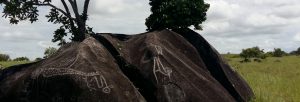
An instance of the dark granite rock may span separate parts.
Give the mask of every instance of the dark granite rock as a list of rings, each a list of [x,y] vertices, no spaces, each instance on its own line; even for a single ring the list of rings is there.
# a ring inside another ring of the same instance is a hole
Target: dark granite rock
[[[6,102],[100,102],[145,102],[143,101],[153,102],[245,102],[250,100],[253,96],[253,92],[246,82],[235,72],[230,67],[222,58],[214,48],[202,37],[194,31],[187,29],[182,29],[173,31],[165,30],[146,33],[135,35],[109,34],[98,34],[91,37],[80,43],[72,43],[62,46],[57,53],[49,58],[38,62],[10,67],[2,71],[0,75],[0,102]]]
[[[87,38],[86,40],[80,43],[72,43],[64,46],[54,55],[49,58],[36,63],[16,66],[9,68],[2,73],[0,77],[0,101],[3,102],[143,102],[145,100],[134,86],[122,72],[113,58],[103,45],[93,38]]]

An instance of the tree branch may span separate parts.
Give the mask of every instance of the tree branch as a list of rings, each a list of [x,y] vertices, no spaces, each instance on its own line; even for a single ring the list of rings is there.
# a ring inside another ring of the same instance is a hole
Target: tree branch
[[[73,9],[73,11],[75,15],[76,21],[79,31],[79,33],[78,38],[73,38],[80,41],[83,41],[85,38],[85,31],[86,33],[85,22],[84,21],[78,12],[78,8],[76,0],[68,0],[71,5],[71,6]]]
[[[70,17],[71,17],[71,14],[67,5],[65,1],[63,0],[61,0],[62,3],[66,11],[67,16]]]
[[[86,0],[84,4],[84,9],[82,15],[84,19],[84,23],[85,21],[86,23],[87,17],[88,8],[90,0]]]
[[[63,0],[61,0],[62,3],[65,9],[68,16],[66,17],[69,17],[70,20],[70,24],[72,32],[75,33],[74,30],[76,29],[74,24],[74,20],[72,18],[71,14],[67,5],[65,1]]]
[[[49,3],[39,4],[41,3],[33,3],[33,5],[42,6],[49,6],[59,11],[65,15],[66,16],[68,16],[66,12],[59,8]]]
[[[78,8],[77,5],[76,0],[72,1],[74,0],[68,0],[72,7],[73,11],[75,15],[75,17],[77,21],[78,22],[82,21],[80,20],[80,16],[78,12]]]

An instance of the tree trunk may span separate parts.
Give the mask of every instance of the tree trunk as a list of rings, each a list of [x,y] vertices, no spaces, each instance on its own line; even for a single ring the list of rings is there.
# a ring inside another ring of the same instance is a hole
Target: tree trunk
[[[77,41],[81,42],[82,41],[90,35],[88,33],[87,35],[86,26],[87,15],[88,7],[90,0],[85,0],[84,7],[84,9],[82,15],[79,14],[76,0],[68,0],[70,3],[72,7],[73,11],[75,15],[76,20],[75,20],[77,24],[78,28],[78,32],[75,32],[78,34],[74,34],[74,37],[73,41]]]

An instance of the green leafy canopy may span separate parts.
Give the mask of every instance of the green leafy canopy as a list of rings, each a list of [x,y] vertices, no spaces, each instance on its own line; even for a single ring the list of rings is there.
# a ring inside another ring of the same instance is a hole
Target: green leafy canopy
[[[148,28],[147,30],[149,31],[165,29],[171,29],[186,28],[192,26],[193,26],[198,30],[202,30],[201,24],[206,20],[206,13],[209,8],[209,4],[206,3],[202,0],[150,0],[151,9],[152,13],[146,20],[146,23],[145,23]]]
[[[55,24],[61,24],[61,25],[54,33],[54,38],[51,40],[54,42],[59,42],[59,46],[67,42],[64,39],[69,33],[72,34],[71,40],[74,41],[81,41],[85,38],[85,34],[88,33],[93,33],[91,28],[86,25],[86,21],[88,17],[87,14],[88,7],[89,3],[90,0],[84,0],[84,8],[82,13],[80,14],[78,11],[78,7],[77,2],[76,0],[60,0],[63,5],[64,10],[60,8],[55,6],[52,2],[54,0],[0,0],[0,4],[3,5],[3,13],[5,14],[2,16],[9,19],[11,24],[17,24],[21,21],[29,20],[32,23],[37,21],[39,16],[38,11],[39,13],[38,7],[41,6],[46,6],[51,8],[49,14],[45,16],[48,18],[48,22],[51,22]],[[70,7],[68,6],[66,1],[72,6]],[[70,10],[74,12],[71,14]]]

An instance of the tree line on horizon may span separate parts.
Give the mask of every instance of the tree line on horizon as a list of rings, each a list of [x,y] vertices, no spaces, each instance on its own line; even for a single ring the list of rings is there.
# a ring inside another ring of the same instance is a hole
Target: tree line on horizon
[[[257,46],[250,48],[242,49],[242,51],[239,55],[239,57],[243,58],[243,61],[241,62],[251,62],[251,58],[252,59],[255,61],[256,61],[260,62],[262,58],[263,59],[266,59],[268,57],[281,57],[290,55],[294,55],[299,56],[300,54],[300,47],[294,51],[292,51],[288,53],[284,51],[280,48],[274,48],[274,50],[273,51],[265,52],[264,53],[264,49],[261,49]]]
[[[3,61],[3,62],[8,61],[30,61],[30,59],[29,58],[25,56],[19,57],[13,59],[12,60],[8,54],[6,54],[0,53],[0,62]],[[47,58],[54,54],[57,50],[57,49],[53,47],[49,47],[45,49],[43,58],[39,57],[34,60],[35,61],[39,61],[43,59]]]
[[[236,56],[233,57],[239,57],[243,58],[245,62],[251,61],[251,58],[258,59],[264,59],[268,57],[281,57],[285,56],[292,55],[300,56],[300,47],[297,49],[288,53],[282,50],[280,49],[282,48],[274,48],[274,50],[273,51],[265,52],[263,50],[256,46],[251,48],[242,49],[242,52]],[[28,57],[18,57],[14,59],[11,59],[9,55],[7,54],[0,53],[0,61],[30,61]],[[49,57],[54,54],[59,49],[57,49],[53,47],[49,47],[45,49],[43,58],[38,57],[33,61],[38,61]],[[229,54],[231,53],[226,53]]]

